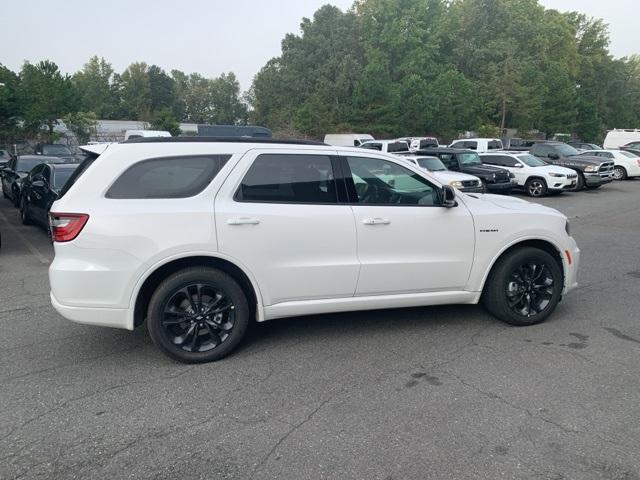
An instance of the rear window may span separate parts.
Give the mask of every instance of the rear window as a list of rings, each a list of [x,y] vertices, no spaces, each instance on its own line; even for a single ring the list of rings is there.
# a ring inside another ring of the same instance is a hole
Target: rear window
[[[69,179],[73,173],[75,169],[58,169],[54,171],[53,186],[54,188],[59,189],[63,187]]]
[[[406,142],[394,142],[388,144],[387,150],[389,153],[398,152],[406,152],[409,150],[408,146]]]
[[[210,183],[232,155],[212,155],[210,156],[176,157],[157,158],[141,161],[128,169],[117,179],[107,192],[106,197],[114,199],[188,198],[201,193]]]
[[[488,149],[491,150],[499,150],[503,149],[503,145],[501,141],[497,141],[493,140],[495,141],[489,141],[488,144]]]

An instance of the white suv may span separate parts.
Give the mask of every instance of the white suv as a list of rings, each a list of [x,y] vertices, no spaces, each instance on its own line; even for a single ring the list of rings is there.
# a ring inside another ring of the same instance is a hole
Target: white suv
[[[250,322],[291,316],[372,309],[482,302],[495,317],[514,325],[531,325],[542,321],[551,314],[563,294],[575,288],[579,250],[570,234],[566,217],[553,209],[502,196],[462,194],[396,156],[368,150],[301,142],[248,139],[234,141],[180,138],[139,139],[109,146],[103,154],[80,165],[52,207],[50,217],[56,257],[50,267],[51,301],[64,317],[77,322],[132,330],[146,321],[153,342],[168,355],[186,362],[212,361],[227,355],[241,340]]]
[[[530,197],[541,197],[551,193],[556,193],[568,190],[575,190],[577,182],[577,173],[572,169],[548,164],[527,152],[514,152],[500,151],[491,153],[485,153],[479,155],[483,164],[498,166],[507,170],[513,174],[519,188],[523,189]]]

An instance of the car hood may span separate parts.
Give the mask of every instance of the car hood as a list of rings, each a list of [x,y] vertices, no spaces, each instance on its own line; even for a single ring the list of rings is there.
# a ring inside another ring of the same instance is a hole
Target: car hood
[[[480,195],[466,194],[482,201],[490,203],[501,208],[514,211],[537,213],[550,213],[562,215],[559,211],[540,204],[530,202],[514,197],[501,195],[487,194]]]
[[[476,181],[480,180],[476,177],[465,173],[449,171],[431,171],[430,173],[439,180],[444,183],[448,183],[452,181]]]
[[[574,156],[564,157],[560,160],[565,163],[569,164],[573,163],[581,165],[599,165],[608,160],[600,157],[588,155],[580,155],[578,156]]]
[[[549,173],[560,173],[565,175],[572,174],[576,174],[575,170],[574,170],[560,166],[552,165],[546,165],[544,166],[532,167],[532,172]]]
[[[506,172],[506,170],[502,168],[490,165],[484,165],[477,166],[472,166],[462,165],[463,168],[466,173],[475,174],[485,175],[500,172]]]

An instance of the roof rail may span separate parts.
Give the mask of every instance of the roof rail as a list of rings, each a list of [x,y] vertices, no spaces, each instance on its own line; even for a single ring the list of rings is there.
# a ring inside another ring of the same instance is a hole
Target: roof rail
[[[246,143],[269,144],[304,145],[329,146],[327,144],[320,142],[308,140],[290,139],[261,138],[249,137],[202,137],[198,136],[186,137],[143,137],[131,139],[121,142],[126,144],[139,143]]]

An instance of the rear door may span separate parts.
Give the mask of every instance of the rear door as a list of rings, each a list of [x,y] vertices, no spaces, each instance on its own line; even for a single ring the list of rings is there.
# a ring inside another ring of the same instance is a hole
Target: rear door
[[[307,149],[268,150],[256,149],[245,154],[223,185],[215,200],[216,226],[220,252],[244,265],[257,279],[265,306],[284,302],[328,298],[349,297],[354,295],[359,269],[356,251],[356,229],[353,214],[346,201],[346,192],[343,181],[337,181],[334,169],[338,158],[324,149],[315,153]]]
[[[466,285],[472,264],[475,241],[475,233],[471,214],[462,203],[453,208],[441,207],[440,188],[414,172],[384,157],[357,155],[347,152],[342,152],[341,164],[344,169],[353,210],[356,219],[358,256],[361,266],[356,295],[371,295],[460,290]]]

